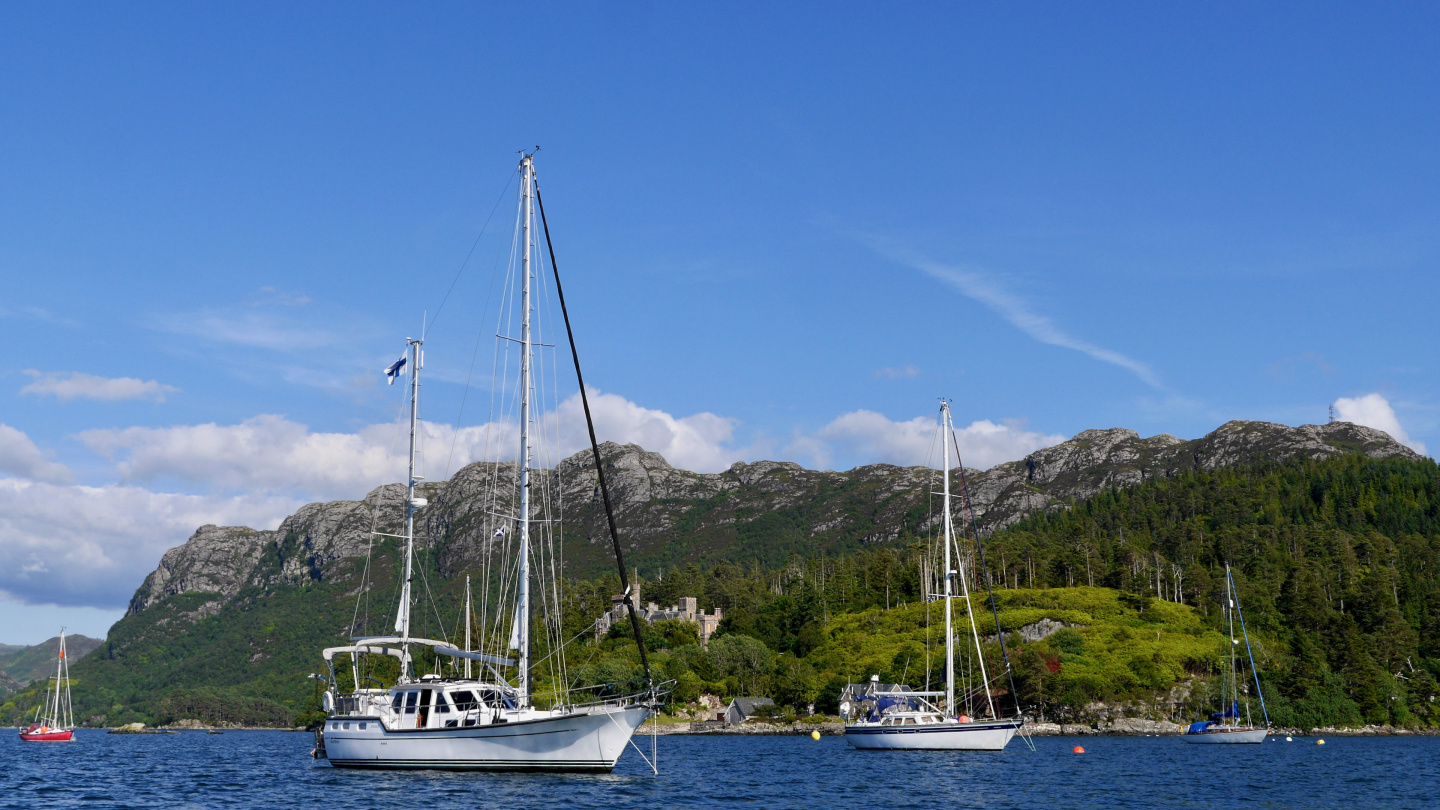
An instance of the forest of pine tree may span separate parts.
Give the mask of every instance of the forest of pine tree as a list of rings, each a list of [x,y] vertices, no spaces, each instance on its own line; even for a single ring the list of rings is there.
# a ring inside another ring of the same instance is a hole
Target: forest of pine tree
[[[972,551],[971,588],[983,594],[987,577],[995,589],[1003,624],[1012,625],[1045,604],[1051,617],[1078,616],[1089,620],[1036,644],[1008,638],[1022,704],[1080,718],[1091,701],[1153,700],[1180,684],[1205,685],[1220,663],[1224,566],[1232,565],[1272,719],[1290,727],[1382,723],[1427,727],[1440,722],[1434,703],[1440,671],[1440,470],[1434,462],[1347,455],[1329,460],[1199,471],[1099,494],[1064,510],[1030,517],[984,540],[984,572]],[[916,660],[923,641],[937,638],[920,617],[927,543],[917,540],[831,559],[798,557],[778,571],[737,561],[702,570],[692,565],[646,580],[645,599],[666,606],[682,596],[698,596],[701,608],[725,610],[721,633],[751,639],[763,647],[769,669],[757,687],[780,699],[799,695],[824,707],[847,679],[871,675],[846,662],[867,659],[867,648]],[[724,690],[729,672],[692,648],[666,670],[682,684],[680,698],[697,689]],[[582,627],[608,604],[614,580],[574,583],[569,624]],[[856,615],[894,614],[893,639],[878,631],[847,638],[841,655],[835,648]],[[674,645],[657,632],[651,638],[663,663]],[[1206,692],[1192,689],[1187,710],[1202,712]],[[880,675],[898,678],[902,669],[895,663]],[[977,609],[977,616],[992,634],[994,624]],[[609,641],[617,655],[631,642]],[[911,682],[925,668],[907,667]],[[999,664],[998,644],[987,653]],[[943,677],[931,663],[931,680]]]

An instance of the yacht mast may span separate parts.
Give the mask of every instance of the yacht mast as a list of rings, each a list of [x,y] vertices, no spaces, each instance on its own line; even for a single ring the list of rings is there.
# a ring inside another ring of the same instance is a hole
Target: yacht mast
[[[1231,705],[1222,708],[1222,720],[1225,714],[1235,715],[1232,719],[1231,725],[1238,725],[1238,713],[1232,711],[1238,703],[1238,678],[1235,657],[1235,650],[1237,643],[1233,635],[1235,599],[1230,574],[1230,568],[1227,562],[1226,566],[1227,578],[1227,599],[1226,616],[1228,624],[1228,634],[1230,658],[1230,689]]]
[[[964,600],[975,646],[976,659],[980,672],[989,711],[992,718],[1000,718],[994,706],[980,640],[968,589],[968,579],[965,575],[963,562],[959,562],[959,551],[957,547],[956,558],[958,571],[951,574],[958,577],[961,587],[961,594]],[[946,479],[944,488],[947,561],[947,567],[952,534],[949,500],[949,465],[948,458],[949,442],[953,436],[953,425],[948,401],[942,405],[944,425]],[[947,582],[947,653],[953,646],[953,637],[950,630],[950,589]],[[997,616],[997,634],[999,632]],[[953,684],[953,677],[948,683]]]
[[[522,345],[520,391],[521,398],[519,419],[520,439],[519,470],[519,557],[517,611],[516,615],[518,647],[517,661],[519,670],[517,683],[520,709],[530,705],[530,630],[529,626],[530,604],[529,577],[529,474],[530,457],[529,436],[531,376],[531,286],[533,157],[527,154],[522,160],[521,190],[523,201],[522,228]]]
[[[949,402],[942,400],[941,409],[942,421],[943,488],[944,580],[946,660],[946,699],[945,710],[947,716],[955,716],[955,650],[952,617],[952,581],[956,572],[952,567],[952,531],[950,499],[949,428],[950,423]]]
[[[50,712],[50,719],[49,724],[52,728],[65,727],[61,717],[62,711],[61,694],[62,671],[64,664],[64,628],[62,628],[59,637],[57,664],[57,673],[55,677],[55,690],[53,707]]]
[[[467,574],[466,580],[465,621],[465,631],[464,652],[470,652],[471,636],[471,623],[472,603],[470,577]],[[464,659],[464,676],[468,681],[472,676],[471,659],[467,658]]]
[[[414,516],[418,507],[425,505],[424,501],[415,497],[415,489],[418,478],[415,473],[417,446],[419,373],[423,360],[422,348],[423,338],[417,339],[406,338],[410,359],[410,406],[409,448],[407,482],[404,580],[395,628],[401,637],[402,650],[400,682],[408,681],[411,660],[408,647],[411,627],[412,591],[414,544]]]

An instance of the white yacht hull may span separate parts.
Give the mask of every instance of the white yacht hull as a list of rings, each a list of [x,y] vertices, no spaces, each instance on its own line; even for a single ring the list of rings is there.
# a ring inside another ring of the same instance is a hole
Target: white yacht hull
[[[932,725],[904,726],[889,726],[865,723],[846,725],[845,736],[848,743],[857,749],[870,750],[958,750],[999,751],[1004,749],[1023,722],[1018,719],[965,723],[939,723]]]
[[[1258,744],[1264,742],[1269,732],[1267,728],[1245,728],[1225,729],[1221,728],[1192,733],[1186,733],[1180,736],[1184,742],[1194,744]]]
[[[543,716],[537,719],[470,727],[415,730],[388,730],[374,717],[351,716],[329,718],[324,733],[325,757],[338,768],[611,772],[635,732],[649,716],[649,710],[641,706],[622,707],[593,707],[558,716]],[[332,728],[339,721],[341,730]]]

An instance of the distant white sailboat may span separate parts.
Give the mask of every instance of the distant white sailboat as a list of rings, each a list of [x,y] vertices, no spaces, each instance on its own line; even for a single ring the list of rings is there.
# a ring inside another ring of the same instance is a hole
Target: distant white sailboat
[[[950,449],[953,433],[949,403],[943,400],[940,408],[943,451],[943,598],[945,606],[946,688],[944,692],[916,691],[902,685],[881,685],[877,674],[862,688],[851,688],[841,706],[846,739],[856,749],[949,750],[1003,750],[1025,722],[1022,714],[1003,718],[997,711],[986,668],[980,637],[973,614],[964,562],[957,553],[952,522],[950,482]],[[967,608],[989,719],[973,719],[958,712],[955,695],[955,638],[952,615],[954,583],[958,581]],[[937,707],[930,699],[944,697],[944,705]]]
[[[428,503],[416,494],[416,441],[423,339],[407,339],[407,356],[388,370],[392,377],[410,365],[410,445],[407,490],[403,580],[393,635],[352,638],[352,644],[323,650],[331,684],[323,697],[327,718],[317,738],[316,754],[337,767],[381,769],[414,768],[484,770],[609,772],[658,703],[662,693],[651,678],[642,641],[640,651],[648,686],[632,694],[598,699],[594,695],[561,690],[547,708],[534,705],[531,675],[531,607],[532,513],[531,497],[532,353],[532,253],[539,249],[534,239],[534,205],[539,202],[532,157],[526,154],[520,162],[520,198],[517,229],[521,269],[520,344],[518,507],[498,534],[513,534],[519,544],[508,586],[515,599],[508,646],[515,657],[471,651],[468,577],[464,644],[412,636],[415,512]],[[390,656],[399,660],[399,676],[389,688],[361,688],[361,656]],[[592,449],[632,623],[636,621],[592,423]],[[412,653],[416,646],[428,647],[436,656],[464,662],[463,672],[416,675]],[[352,689],[342,695],[336,687],[336,656],[349,656]],[[484,665],[489,677],[471,678],[471,663]],[[557,272],[555,282],[563,313],[564,301]],[[590,423],[588,399],[584,410]]]
[[[1223,707],[1220,712],[1213,713],[1210,720],[1192,723],[1181,738],[1185,743],[1200,744],[1262,744],[1269,733],[1268,711],[1265,706],[1261,688],[1230,567],[1226,564],[1227,601],[1224,607],[1228,634],[1229,668],[1222,677],[1221,696]],[[1239,685],[1236,649],[1241,641],[1234,636],[1235,618],[1239,616],[1242,634],[1265,721],[1265,727],[1254,726],[1250,720],[1250,707],[1248,701],[1245,706],[1246,722],[1240,723]]]

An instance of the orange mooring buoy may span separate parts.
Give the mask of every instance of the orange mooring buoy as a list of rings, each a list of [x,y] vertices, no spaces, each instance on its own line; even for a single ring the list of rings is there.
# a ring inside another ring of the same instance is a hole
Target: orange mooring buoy
[[[1072,749],[1074,754],[1085,754],[1085,749],[1081,746],[1077,745]]]

